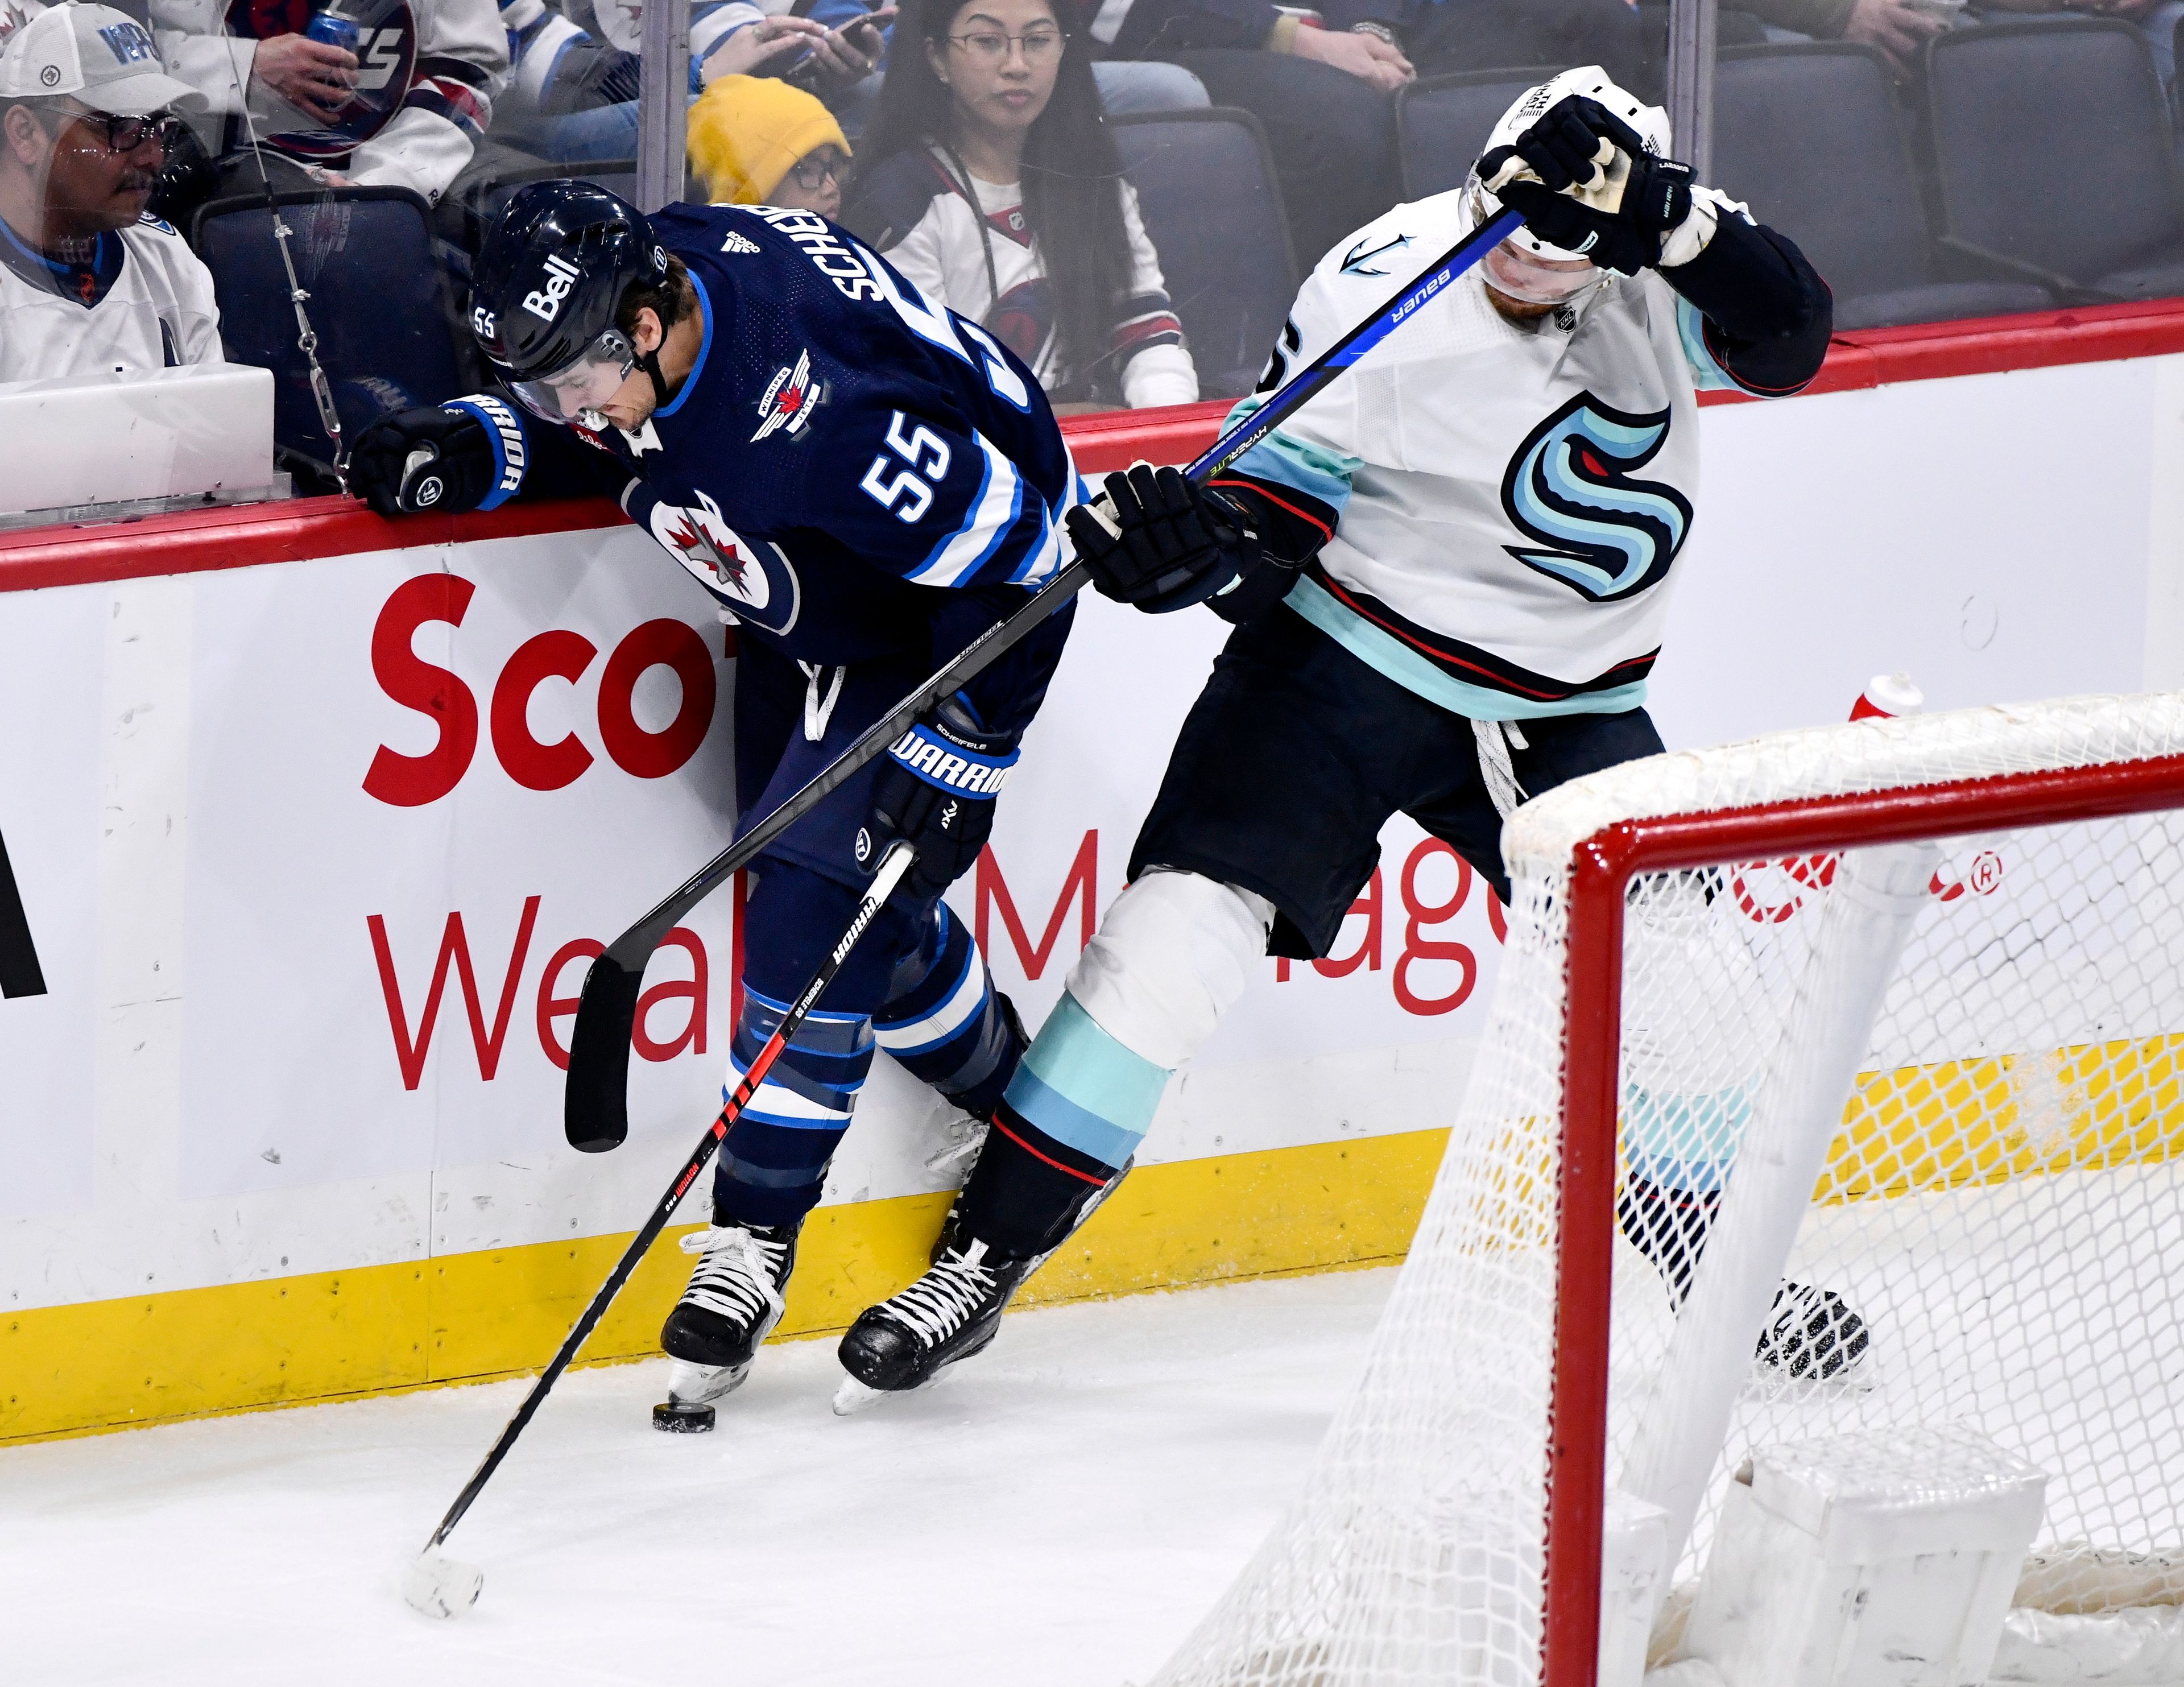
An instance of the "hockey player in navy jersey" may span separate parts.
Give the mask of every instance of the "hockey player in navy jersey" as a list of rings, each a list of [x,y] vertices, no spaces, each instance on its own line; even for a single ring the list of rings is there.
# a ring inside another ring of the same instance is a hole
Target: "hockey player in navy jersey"
[[[766,208],[672,206],[649,219],[604,190],[554,181],[517,192],[490,232],[476,269],[471,326],[515,398],[483,393],[381,420],[359,440],[353,473],[359,492],[382,513],[490,507],[542,487],[565,496],[591,476],[741,625],[735,710],[738,805],[747,823],[768,812],[1060,567],[1061,518],[1081,489],[1037,380],[983,330],[933,304],[874,254],[812,213]],[[699,1261],[663,1333],[677,1401],[710,1400],[738,1384],[780,1311],[798,1238],[878,1047],[976,1117],[986,1118],[1016,1069],[1024,1036],[941,893],[978,858],[1022,732],[1039,707],[1068,629],[1064,610],[949,699],[883,757],[830,794],[760,859],[746,924],[745,1006],[734,1035],[725,1095],[847,924],[881,853],[897,837],[916,846],[912,871],[728,1132],[718,1154],[712,1227],[682,1243]]]
[[[1329,253],[1304,286],[1259,390],[1268,393],[1404,287],[1419,264],[1509,207],[1528,223],[1206,487],[1140,465],[1068,516],[1068,530],[1104,593],[1156,613],[1211,599],[1239,626],[1184,724],[1117,899],[1011,1084],[950,1224],[954,1245],[920,1283],[863,1314],[842,1341],[844,1367],[866,1389],[902,1390],[984,1345],[1015,1287],[1134,1155],[1173,1071],[1201,1048],[1267,955],[1323,956],[1376,863],[1380,828],[1398,810],[1448,843],[1507,899],[1498,842],[1503,816],[1526,795],[1663,747],[1642,702],[1698,491],[1697,386],[1769,396],[1799,391],[1820,368],[1832,324],[1829,291],[1791,243],[1668,157],[1668,120],[1587,67],[1532,88],[1503,118],[1466,187],[1390,211]],[[1680,1296],[1713,1207],[1694,1153],[1634,1163],[1623,1220]]]

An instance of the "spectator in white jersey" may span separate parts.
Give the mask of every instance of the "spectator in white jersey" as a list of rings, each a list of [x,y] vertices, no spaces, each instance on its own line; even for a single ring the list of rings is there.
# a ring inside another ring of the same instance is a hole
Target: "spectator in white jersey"
[[[171,226],[143,214],[181,112],[203,103],[190,87],[165,74],[149,33],[129,16],[108,6],[66,3],[47,9],[7,33],[0,47],[0,382],[96,374],[141,374],[181,365],[224,362],[211,276]],[[0,25],[21,13],[0,12]]]
[[[1103,120],[1086,42],[1067,29],[1049,0],[911,0],[902,10],[875,121],[861,144],[869,164],[858,174],[844,219],[930,296],[991,330],[1035,371],[1056,408],[1123,404],[1133,408],[1195,402],[1199,382],[1137,203]]]
[[[492,120],[494,95],[507,76],[510,49],[493,0],[149,0],[149,14],[164,61],[225,119],[225,134],[215,137],[224,179],[216,192],[259,192],[258,164],[248,153],[242,118],[246,103],[275,165],[276,187],[299,188],[312,181],[408,187],[435,203],[472,159]]]

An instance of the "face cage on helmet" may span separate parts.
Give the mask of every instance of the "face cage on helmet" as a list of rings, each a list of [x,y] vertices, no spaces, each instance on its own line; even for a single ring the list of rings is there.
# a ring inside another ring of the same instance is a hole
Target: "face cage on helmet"
[[[549,375],[510,383],[514,393],[525,407],[545,420],[560,425],[579,425],[596,433],[613,426],[601,409],[638,366],[638,356],[627,337],[616,329],[609,328],[578,358]]]
[[[1551,305],[1563,303],[1604,279],[1604,273],[1588,259],[1563,253],[1524,230],[1497,244],[1479,263],[1488,286],[1506,297],[1522,303]],[[1498,213],[1498,203],[1491,203],[1475,175],[1467,187],[1474,227],[1482,226]]]

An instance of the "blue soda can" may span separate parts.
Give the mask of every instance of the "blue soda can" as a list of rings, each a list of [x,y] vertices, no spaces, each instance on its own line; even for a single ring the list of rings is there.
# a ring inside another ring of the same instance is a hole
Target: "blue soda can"
[[[359,26],[355,21],[332,10],[320,11],[312,18],[304,32],[309,38],[355,54],[360,35]]]

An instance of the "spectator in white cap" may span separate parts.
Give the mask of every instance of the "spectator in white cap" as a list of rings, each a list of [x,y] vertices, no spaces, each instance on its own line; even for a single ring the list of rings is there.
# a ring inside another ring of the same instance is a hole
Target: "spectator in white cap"
[[[111,6],[63,3],[23,19],[23,6],[0,3],[0,382],[91,374],[131,374],[224,360],[211,275],[171,226],[144,213],[157,176],[185,112],[203,106],[202,96],[165,73],[149,32]]]

